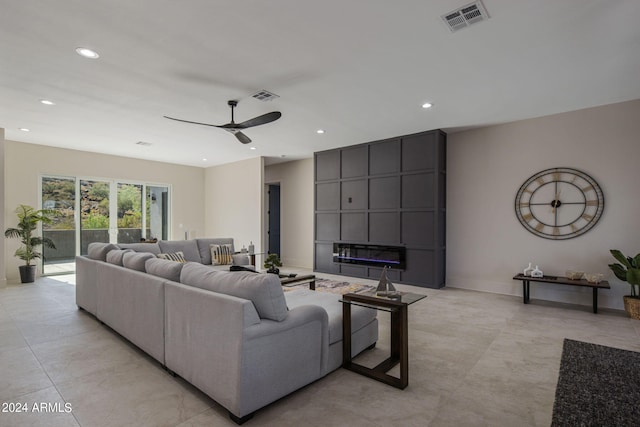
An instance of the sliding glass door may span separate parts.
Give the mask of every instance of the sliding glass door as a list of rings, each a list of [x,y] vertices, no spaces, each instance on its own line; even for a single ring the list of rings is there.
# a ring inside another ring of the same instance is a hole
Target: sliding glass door
[[[111,241],[110,232],[111,226],[110,222],[111,212],[110,202],[111,196],[110,182],[106,181],[88,180],[80,180],[80,254],[85,256],[88,252],[88,244],[94,242],[103,242],[108,243]]]
[[[143,221],[142,211],[142,196],[143,186],[134,184],[117,183],[117,243],[130,243],[139,242],[144,236],[142,225]]]
[[[55,241],[56,249],[42,247],[43,259],[43,273],[48,274],[55,274],[71,272],[75,271],[76,223],[75,219],[76,207],[76,179],[64,177],[42,177],[42,208],[56,211],[52,224],[43,224],[43,236]]]
[[[147,229],[145,234],[147,239],[153,239],[164,240],[168,239],[169,213],[169,188],[166,186],[147,186],[145,199],[146,203],[146,223]]]
[[[56,245],[56,249],[44,249],[43,273],[48,275],[75,272],[75,255],[87,255],[89,244],[93,242],[118,243],[132,243],[148,239],[169,239],[169,193],[169,186],[124,182],[112,180],[89,179],[70,177],[45,177],[41,177],[42,208],[57,210],[57,215],[53,223],[43,227],[43,235],[52,239]]]

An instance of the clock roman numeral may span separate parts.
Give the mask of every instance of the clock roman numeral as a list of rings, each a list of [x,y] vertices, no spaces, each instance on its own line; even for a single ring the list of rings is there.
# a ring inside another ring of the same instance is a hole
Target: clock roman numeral
[[[553,182],[554,181],[560,181],[561,176],[560,172],[554,172],[552,175]]]
[[[522,208],[526,208],[530,206],[529,202],[522,202],[518,205]]]
[[[588,185],[584,187],[583,186],[582,191],[586,192],[594,190],[594,188],[590,185]]]
[[[538,223],[535,227],[536,231],[540,232],[544,229],[545,225],[541,223]]]
[[[543,177],[540,177],[536,179],[536,182],[541,185],[545,184],[545,181]]]
[[[593,216],[585,213],[585,214],[582,215],[582,218],[588,221],[591,221],[593,218]]]
[[[598,206],[599,204],[598,200],[587,200],[586,202],[586,206]]]
[[[530,213],[523,215],[523,218],[525,222],[528,222],[532,220],[533,219],[533,215]]]

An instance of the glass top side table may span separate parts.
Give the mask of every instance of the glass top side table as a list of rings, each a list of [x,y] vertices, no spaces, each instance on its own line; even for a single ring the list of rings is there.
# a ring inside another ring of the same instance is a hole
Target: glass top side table
[[[408,306],[425,298],[425,295],[401,292],[392,296],[376,296],[375,291],[358,294],[349,293],[344,295],[340,301],[343,305],[343,368],[347,369],[360,374],[393,386],[402,389],[406,388],[408,384]],[[390,312],[391,318],[391,342],[390,357],[386,359],[373,368],[366,367],[353,362],[351,351],[351,305],[357,305],[379,310]],[[400,377],[390,376],[387,372],[400,363]]]

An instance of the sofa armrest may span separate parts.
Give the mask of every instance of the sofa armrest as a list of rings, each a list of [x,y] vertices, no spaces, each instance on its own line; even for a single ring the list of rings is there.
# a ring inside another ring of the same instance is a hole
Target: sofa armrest
[[[76,293],[76,302],[77,306],[96,316],[97,314],[97,298],[96,269],[98,264],[102,262],[88,258],[87,256],[76,256],[76,285],[75,289]]]
[[[322,377],[327,371],[329,356],[328,314],[320,306],[306,305],[290,310],[286,319],[281,322],[262,320],[261,324],[248,328],[245,333],[241,371],[240,398],[240,406],[236,415],[242,417]]]

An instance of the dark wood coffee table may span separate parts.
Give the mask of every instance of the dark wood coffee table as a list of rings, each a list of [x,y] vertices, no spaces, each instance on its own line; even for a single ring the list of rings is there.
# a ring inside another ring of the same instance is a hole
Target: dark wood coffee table
[[[344,295],[340,301],[343,305],[343,368],[350,370],[401,389],[407,388],[408,383],[408,306],[427,297],[424,295],[401,292],[396,297],[382,297],[376,296],[375,291],[358,294],[350,293]],[[366,367],[353,362],[351,351],[351,305],[357,305],[390,312],[391,316],[391,356],[373,368]],[[400,363],[400,378],[390,376],[387,372]]]
[[[291,277],[285,274],[279,274],[280,280],[282,286],[290,286],[299,284],[307,282],[309,283],[309,290],[315,290],[315,281],[316,279],[315,275],[296,275],[295,277]]]

